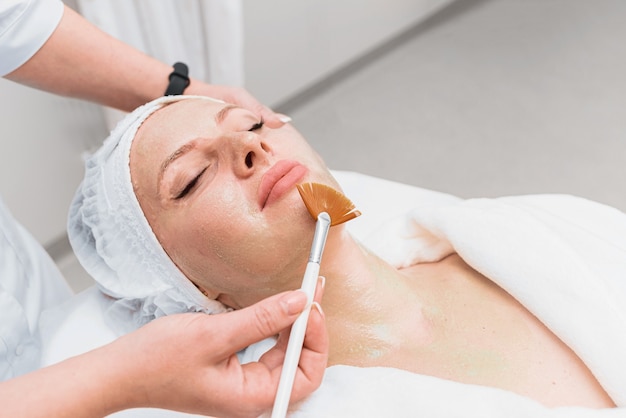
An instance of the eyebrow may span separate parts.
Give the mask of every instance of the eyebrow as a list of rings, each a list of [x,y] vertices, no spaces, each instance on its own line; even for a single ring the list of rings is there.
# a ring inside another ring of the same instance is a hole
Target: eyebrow
[[[221,124],[225,119],[229,112],[234,109],[238,108],[238,106],[232,105],[227,105],[218,112],[215,117],[215,120],[217,124]]]
[[[158,173],[157,190],[160,197],[161,193],[161,184],[163,180],[166,171],[169,166],[175,161],[179,158],[185,155],[196,148],[197,142],[197,138],[177,148],[173,153],[169,155],[163,163],[162,163]]]

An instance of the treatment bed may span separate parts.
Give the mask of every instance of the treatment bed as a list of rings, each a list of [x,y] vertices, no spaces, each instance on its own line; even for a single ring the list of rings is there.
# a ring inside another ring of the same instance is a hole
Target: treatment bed
[[[351,172],[333,171],[347,195],[364,215],[346,225],[353,235],[387,261],[398,267],[420,262],[434,261],[456,251],[467,263],[506,290],[534,314],[579,356],[618,406],[613,409],[596,410],[576,407],[550,409],[533,400],[504,390],[460,383],[390,368],[364,368],[337,366],[328,368],[321,387],[292,411],[291,417],[417,417],[489,417],[584,418],[626,417],[626,302],[626,214],[612,208],[583,199],[565,195],[543,195],[465,200],[450,195]],[[43,365],[48,365],[107,343],[117,337],[105,314],[111,301],[94,286],[71,298],[68,303],[45,313],[42,319]],[[185,417],[194,415],[154,409],[134,409],[113,414],[117,417]],[[272,342],[264,341],[249,348],[239,355],[242,362],[257,359]]]

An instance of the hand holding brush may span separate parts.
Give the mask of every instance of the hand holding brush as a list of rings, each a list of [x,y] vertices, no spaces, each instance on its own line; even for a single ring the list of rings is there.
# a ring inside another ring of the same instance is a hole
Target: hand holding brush
[[[321,259],[329,229],[332,226],[346,222],[360,215],[360,213],[349,199],[339,192],[328,186],[316,183],[305,183],[297,186],[299,192],[309,213],[316,222],[316,226],[308,262],[300,289],[307,294],[308,306],[293,324],[289,339],[282,371],[271,417],[280,418],[286,415],[295,375],[301,352],[311,305],[313,298],[320,267]]]

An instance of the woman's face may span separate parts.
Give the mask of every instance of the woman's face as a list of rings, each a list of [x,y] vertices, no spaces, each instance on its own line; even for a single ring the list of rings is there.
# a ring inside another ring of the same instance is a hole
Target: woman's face
[[[164,249],[184,274],[211,297],[236,308],[249,305],[266,296],[286,289],[298,287],[308,256],[314,225],[295,187],[298,182],[318,182],[340,189],[323,162],[297,131],[289,125],[276,129],[267,128],[253,113],[235,106],[197,99],[188,99],[168,105],[148,118],[139,130],[131,148],[130,169],[134,190],[145,215]]]

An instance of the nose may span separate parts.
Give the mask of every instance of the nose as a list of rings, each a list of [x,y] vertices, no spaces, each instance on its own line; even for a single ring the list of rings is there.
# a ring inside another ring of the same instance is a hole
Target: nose
[[[234,172],[238,177],[245,178],[253,174],[257,168],[268,164],[269,160],[270,147],[261,137],[253,132],[235,133],[231,139],[232,163]]]

